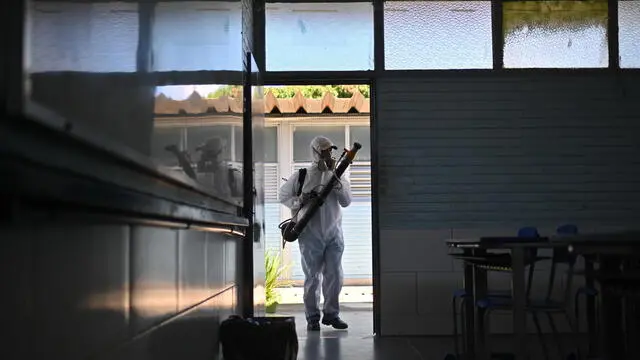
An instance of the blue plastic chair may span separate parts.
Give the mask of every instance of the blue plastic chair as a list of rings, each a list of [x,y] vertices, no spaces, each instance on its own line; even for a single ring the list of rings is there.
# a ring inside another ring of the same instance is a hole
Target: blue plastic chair
[[[574,299],[574,314],[576,327],[579,332],[580,326],[580,297],[583,296],[586,298],[590,297],[597,298],[599,293],[597,289],[593,287],[582,286],[577,289]],[[558,235],[565,236],[578,235],[578,226],[571,224],[566,224],[558,227],[556,231]],[[596,320],[598,317],[598,312],[597,301],[596,304]],[[598,328],[597,320],[596,321],[596,328]]]
[[[511,294],[507,297],[496,298],[489,296],[476,300],[476,306],[484,311],[484,316],[489,316],[491,310],[507,310],[512,308],[513,301]],[[526,252],[525,265],[529,265],[528,279],[527,279],[525,295],[528,303],[529,301],[535,268],[535,264],[537,260],[547,259],[549,257],[539,257],[537,253],[537,249],[531,249]],[[539,233],[536,227],[529,226],[521,228],[518,232],[519,237],[531,239],[540,237]],[[543,350],[548,360],[548,350],[545,342],[543,338],[540,323],[537,314],[533,313],[533,318]],[[488,345],[488,341],[484,342]],[[490,334],[486,333],[487,337]]]
[[[466,300],[470,298],[470,294],[464,289],[458,289],[453,293],[452,302],[453,326],[454,345],[456,357],[460,358],[460,353],[458,323],[458,313],[460,313],[463,343],[463,347],[466,348],[466,339],[465,335],[468,330],[465,325],[466,323],[464,320],[466,314],[465,310]],[[536,227],[523,227],[518,230],[517,236],[525,238],[535,238],[539,237],[538,231]],[[510,291],[502,292],[497,291],[487,294],[487,299],[507,299],[511,297]],[[500,266],[485,266],[483,268],[490,271],[508,271],[511,269]]]
[[[553,314],[563,314],[566,318],[575,335],[577,332],[577,325],[572,320],[570,316],[570,295],[574,265],[576,261],[576,255],[570,253],[567,248],[555,248],[551,259],[551,267],[547,284],[547,290],[545,296],[539,296],[534,299],[531,298],[531,286],[533,282],[533,273],[534,267],[532,263],[529,269],[529,276],[526,295],[527,303],[527,310],[532,316],[539,338],[543,350],[547,359],[549,359],[548,348],[542,332],[538,316],[540,314],[544,314],[548,317],[558,348],[561,357],[565,356],[564,346],[560,340],[558,332],[553,318]],[[485,310],[487,315],[492,310],[512,310],[513,302],[511,298],[499,299],[485,298],[478,301],[477,306]],[[569,267],[567,279],[567,283],[564,289],[564,294],[560,300],[551,299],[556,279],[556,269],[559,264],[564,264]],[[577,234],[577,226],[570,224],[566,224],[557,228],[556,231],[559,235],[572,235]],[[535,232],[531,229],[526,229],[524,233],[535,237]],[[544,257],[536,257],[540,260]],[[570,354],[570,356],[575,356],[575,354]]]

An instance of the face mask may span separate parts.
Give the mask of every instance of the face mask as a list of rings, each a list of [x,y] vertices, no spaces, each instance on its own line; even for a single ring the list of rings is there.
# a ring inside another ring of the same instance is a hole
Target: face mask
[[[324,172],[325,171],[334,170],[335,165],[336,161],[331,155],[331,149],[330,149],[320,152],[316,151],[320,158],[318,162],[318,168],[319,170]]]

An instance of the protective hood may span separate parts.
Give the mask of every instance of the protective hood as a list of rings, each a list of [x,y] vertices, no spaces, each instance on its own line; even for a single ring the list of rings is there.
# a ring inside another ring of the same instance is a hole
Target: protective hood
[[[226,140],[222,138],[215,136],[208,139],[202,144],[196,148],[196,150],[206,152],[210,152],[219,153],[223,150],[226,145]]]
[[[321,152],[328,149],[337,149],[337,146],[333,145],[332,141],[326,137],[322,136],[316,136],[312,141],[310,145],[310,149],[313,161],[313,165],[323,171],[327,170],[326,166],[321,161]],[[335,163],[335,159],[333,164],[329,164],[328,168],[332,168]]]

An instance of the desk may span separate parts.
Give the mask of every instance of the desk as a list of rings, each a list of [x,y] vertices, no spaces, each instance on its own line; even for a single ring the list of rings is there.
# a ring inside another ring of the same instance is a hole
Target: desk
[[[524,360],[528,358],[526,315],[526,308],[525,253],[526,249],[543,248],[551,248],[555,246],[566,246],[566,243],[551,243],[547,237],[532,238],[512,237],[482,237],[478,239],[453,239],[446,242],[448,247],[462,249],[465,256],[481,257],[486,255],[488,250],[508,250],[511,256],[512,284],[512,294],[514,303],[513,316],[513,326],[515,338],[515,354],[517,360]],[[485,296],[487,289],[487,281],[486,270],[482,270],[465,260],[464,271],[464,285],[467,292],[470,296],[470,301],[466,301],[466,309],[467,347],[465,351],[467,359],[479,360],[488,359],[487,350],[484,345],[484,317],[476,309],[476,300]],[[476,338],[473,334],[477,334],[477,339],[481,340],[478,345],[474,342]]]
[[[634,310],[637,306],[637,302],[627,298],[623,303],[621,298],[611,292],[609,279],[624,279],[633,274],[634,268],[622,265],[630,259],[640,259],[640,231],[627,231],[625,232],[607,233],[550,237],[549,242],[556,245],[567,246],[569,250],[601,265],[597,275],[591,267],[585,267],[585,274],[588,286],[593,286],[594,277],[599,280],[602,291],[600,293],[602,308],[601,319],[604,350],[604,355],[607,360],[638,359],[637,340],[632,338],[637,332],[637,315]],[[589,345],[599,343],[595,329],[593,316],[588,316],[589,336]],[[587,308],[587,314],[591,315],[595,305],[592,299],[588,299]],[[622,323],[627,329],[627,336],[631,337],[629,342],[630,348],[627,350]],[[623,317],[623,308],[628,313]],[[590,356],[594,355],[590,346]]]

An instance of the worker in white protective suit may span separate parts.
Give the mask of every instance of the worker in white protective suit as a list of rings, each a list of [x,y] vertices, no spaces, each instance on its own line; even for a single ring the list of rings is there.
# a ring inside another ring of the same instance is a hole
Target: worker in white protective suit
[[[320,330],[320,286],[322,282],[322,293],[324,297],[322,324],[338,329],[345,329],[349,327],[339,316],[339,296],[343,283],[342,256],[344,249],[342,226],[342,207],[350,206],[352,196],[347,172],[345,171],[325,200],[298,237],[302,268],[305,275],[303,296],[308,330],[315,331]],[[318,136],[310,143],[313,162],[307,170],[300,196],[297,196],[299,172],[293,173],[279,191],[280,202],[291,209],[295,220],[301,218],[308,207],[309,200],[321,191],[334,174],[336,162],[331,153],[338,148],[325,136]]]

